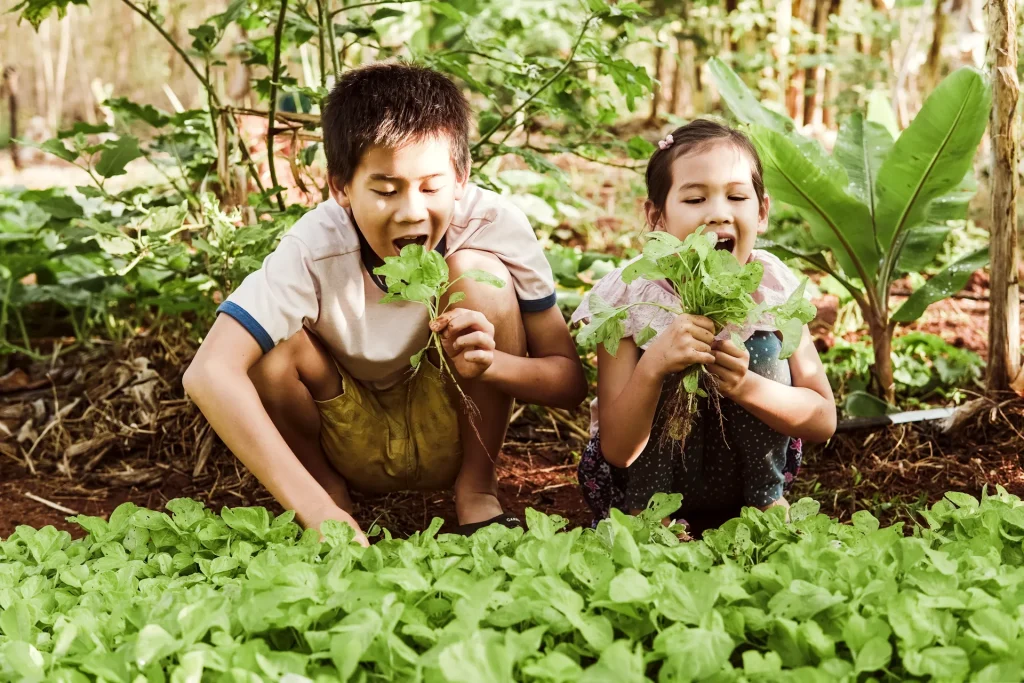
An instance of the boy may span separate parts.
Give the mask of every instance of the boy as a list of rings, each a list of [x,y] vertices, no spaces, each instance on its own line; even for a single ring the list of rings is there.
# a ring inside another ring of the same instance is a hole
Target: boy
[[[586,398],[586,382],[572,339],[556,305],[551,271],[525,215],[501,196],[469,184],[469,106],[455,84],[439,73],[410,64],[374,64],[345,73],[327,99],[322,118],[331,197],[297,222],[270,257],[229,296],[183,379],[184,387],[225,443],[286,509],[294,509],[301,524],[317,528],[327,518],[352,524],[361,543],[367,542],[354,517],[349,487],[374,493],[398,490],[454,488],[457,515],[463,534],[493,522],[511,525],[519,520],[504,514],[497,499],[495,464],[507,428],[512,400],[571,408]],[[506,281],[503,289],[464,278],[453,288],[466,298],[431,322],[424,306],[413,303],[379,303],[387,288],[373,268],[414,242],[445,255],[453,280],[469,269],[483,269]],[[409,358],[427,343],[430,328],[439,332],[463,391],[477,405],[476,431],[432,360],[426,359],[411,380]]]

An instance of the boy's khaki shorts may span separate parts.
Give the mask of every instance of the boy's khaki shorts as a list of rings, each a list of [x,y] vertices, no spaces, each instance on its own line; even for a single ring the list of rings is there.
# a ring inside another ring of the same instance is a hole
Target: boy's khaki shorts
[[[403,490],[438,490],[452,488],[462,462],[457,409],[444,385],[439,369],[424,357],[417,372],[411,378],[383,391],[372,390],[351,377],[341,366],[337,366],[343,382],[342,394],[332,399],[318,403],[321,419],[321,443],[326,456],[353,490],[375,493],[385,493]]]

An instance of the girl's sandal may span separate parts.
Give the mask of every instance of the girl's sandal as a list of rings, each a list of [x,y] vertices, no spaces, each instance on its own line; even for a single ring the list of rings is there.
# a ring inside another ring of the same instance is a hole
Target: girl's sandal
[[[503,513],[490,519],[478,522],[461,525],[457,527],[454,533],[466,536],[471,536],[474,532],[478,530],[494,524],[499,524],[509,528],[524,527],[520,518],[514,515],[506,513]]]

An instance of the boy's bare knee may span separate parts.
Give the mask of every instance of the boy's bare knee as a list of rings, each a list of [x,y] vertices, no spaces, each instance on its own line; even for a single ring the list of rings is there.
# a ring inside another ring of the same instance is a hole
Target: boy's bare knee
[[[526,355],[525,335],[518,300],[510,272],[501,260],[494,254],[470,249],[462,249],[447,258],[450,280],[454,280],[470,270],[482,270],[501,279],[506,284],[500,290],[491,285],[464,277],[449,292],[461,291],[467,296],[457,306],[482,312],[495,327],[495,342],[500,350],[519,355]]]
[[[317,400],[327,400],[341,392],[341,380],[328,352],[317,340],[304,329],[300,329],[297,333],[267,353],[249,370],[249,376],[265,405],[281,403],[294,405],[298,394],[307,395]]]

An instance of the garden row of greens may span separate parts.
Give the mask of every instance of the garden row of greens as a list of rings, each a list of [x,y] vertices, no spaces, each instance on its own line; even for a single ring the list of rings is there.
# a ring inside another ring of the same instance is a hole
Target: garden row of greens
[[[678,496],[658,495],[637,518],[614,513],[595,529],[561,530],[566,520],[527,510],[528,531],[492,526],[470,537],[437,534],[441,519],[405,541],[385,533],[368,549],[353,543],[349,526],[327,522],[323,543],[315,531],[302,532],[289,513],[275,518],[263,508],[224,509],[218,516],[190,499],[170,501],[167,514],[123,504],[108,519],[72,517],[88,534],[79,540],[53,528],[20,528],[0,546],[0,679],[26,681],[347,681],[406,680],[484,683],[511,681],[908,681],[1006,681],[1024,678],[1021,609],[1024,598],[1024,502],[1000,489],[996,496],[950,493],[923,515],[928,524],[905,535],[901,524],[884,529],[867,511],[855,513],[852,525],[837,524],[807,498],[793,505],[789,524],[778,509],[763,514],[752,508],[699,541],[682,543],[659,522],[679,506]]]

